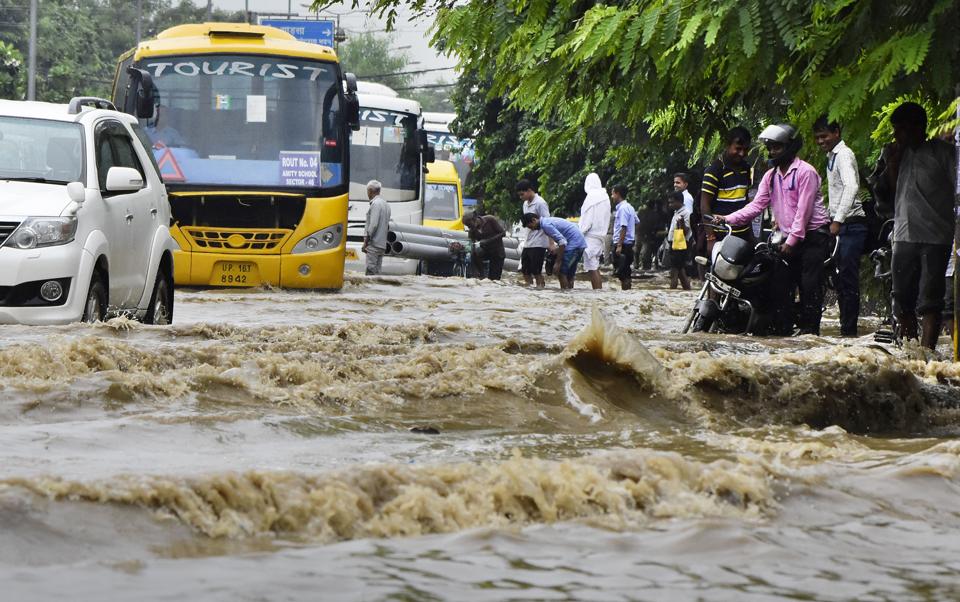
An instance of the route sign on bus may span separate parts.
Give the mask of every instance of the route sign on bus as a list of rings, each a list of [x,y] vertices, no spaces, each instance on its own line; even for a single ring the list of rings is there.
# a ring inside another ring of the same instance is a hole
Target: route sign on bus
[[[259,19],[260,25],[271,26],[288,32],[298,40],[334,48],[334,40],[335,22],[330,20],[284,19],[266,18]]]

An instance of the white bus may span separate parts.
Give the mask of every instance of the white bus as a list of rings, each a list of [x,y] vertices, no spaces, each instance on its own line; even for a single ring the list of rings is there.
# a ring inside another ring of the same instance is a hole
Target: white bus
[[[397,97],[395,92],[383,85],[374,87],[364,82],[358,82],[358,94],[360,109],[360,130],[352,132],[350,148],[350,175],[346,265],[345,270],[363,272],[365,268],[365,255],[361,252],[366,215],[369,205],[366,189],[367,181],[377,180],[382,183],[381,196],[390,204],[392,222],[422,225],[424,189],[424,152],[433,155],[426,142],[426,135],[422,128],[421,106],[415,101]],[[382,273],[394,275],[417,274],[419,261],[386,256],[382,265]]]
[[[464,188],[468,185],[473,167],[475,154],[473,138],[459,138],[450,132],[449,125],[456,117],[456,113],[423,112],[424,126],[429,144],[435,149],[435,159],[453,162]]]

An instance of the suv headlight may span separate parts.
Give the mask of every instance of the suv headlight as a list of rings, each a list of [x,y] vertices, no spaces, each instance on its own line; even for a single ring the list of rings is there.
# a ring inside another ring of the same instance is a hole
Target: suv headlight
[[[3,246],[25,250],[40,247],[61,245],[73,242],[77,228],[77,219],[74,215],[70,217],[30,217],[24,220],[5,242]]]
[[[291,252],[293,254],[308,253],[322,251],[338,247],[343,239],[343,224],[337,224],[313,233],[305,237],[295,245]]]

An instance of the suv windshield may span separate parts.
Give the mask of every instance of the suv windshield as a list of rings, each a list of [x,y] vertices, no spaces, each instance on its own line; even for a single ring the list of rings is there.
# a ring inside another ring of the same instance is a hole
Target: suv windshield
[[[428,183],[426,187],[426,193],[424,207],[424,219],[439,220],[455,220],[459,217],[459,204],[456,184],[438,184]]]
[[[367,200],[366,185],[371,180],[379,180],[382,185],[381,196],[387,201],[413,201],[419,199],[420,177],[420,150],[417,138],[417,116],[412,114],[376,109],[361,108],[361,128],[351,135],[351,198]]]
[[[155,118],[143,122],[165,183],[173,184],[316,188],[342,186],[344,149],[339,100],[340,82],[336,64],[291,58],[241,55],[208,55],[145,59],[141,67],[151,74],[159,93]]]
[[[84,161],[81,124],[40,119],[13,117],[0,117],[0,179],[20,179],[64,184],[75,181],[82,181]]]

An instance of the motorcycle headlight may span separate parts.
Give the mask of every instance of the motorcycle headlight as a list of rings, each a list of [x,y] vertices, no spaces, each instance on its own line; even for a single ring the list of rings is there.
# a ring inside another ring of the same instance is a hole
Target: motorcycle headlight
[[[337,224],[313,233],[305,237],[297,243],[291,252],[293,254],[297,254],[322,251],[338,247],[341,243],[343,239],[343,224]]]
[[[721,256],[718,256],[715,261],[714,266],[714,272],[721,280],[729,282],[734,280],[739,276],[742,266],[735,265],[728,262]]]
[[[74,215],[70,217],[31,217],[24,220],[5,242],[3,246],[20,249],[31,249],[39,247],[62,245],[73,241],[77,230],[77,219]]]

